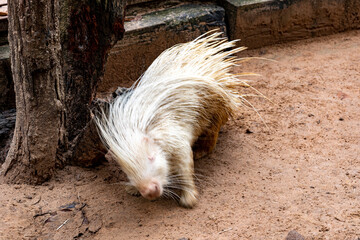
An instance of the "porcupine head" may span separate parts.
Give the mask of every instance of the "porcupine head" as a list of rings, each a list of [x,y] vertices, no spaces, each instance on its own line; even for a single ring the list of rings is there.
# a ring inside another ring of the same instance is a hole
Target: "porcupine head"
[[[167,179],[169,168],[166,154],[156,142],[152,138],[141,133],[136,137],[132,138],[131,144],[132,156],[128,156],[120,157],[115,153],[116,160],[120,165],[127,176],[129,180],[127,191],[131,194],[135,194],[140,193],[145,199],[153,200],[159,197],[163,194],[163,186],[167,184]]]
[[[142,196],[147,199],[153,200],[159,197],[163,194],[163,186],[167,184],[167,179],[169,168],[165,152],[159,147],[151,137],[147,136],[141,136],[139,150],[136,154],[136,157],[131,161],[136,163],[131,166],[122,168],[127,175],[129,180],[129,184],[137,189]],[[127,190],[131,192],[131,186]],[[125,164],[130,164],[127,160]]]

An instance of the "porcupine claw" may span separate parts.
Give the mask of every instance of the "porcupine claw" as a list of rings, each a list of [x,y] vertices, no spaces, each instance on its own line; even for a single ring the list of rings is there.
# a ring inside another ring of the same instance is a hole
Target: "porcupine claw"
[[[188,191],[183,191],[182,196],[181,194],[180,200],[179,202],[181,206],[188,208],[192,208],[196,205],[197,201],[198,192],[195,188],[194,190],[190,192]]]
[[[125,191],[129,194],[133,196],[141,196],[140,192],[133,186],[131,185],[129,185],[125,187]]]

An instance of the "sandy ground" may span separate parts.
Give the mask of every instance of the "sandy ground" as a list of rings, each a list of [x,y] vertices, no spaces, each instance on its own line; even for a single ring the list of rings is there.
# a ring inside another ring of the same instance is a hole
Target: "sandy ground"
[[[200,200],[194,209],[183,209],[173,200],[163,199],[152,202],[126,194],[122,183],[126,178],[112,161],[95,169],[68,167],[58,172],[55,178],[42,186],[10,185],[0,185],[0,239],[201,239],[284,239],[290,230],[295,230],[308,239],[342,239],[355,240],[360,239],[360,53],[360,30],[341,34],[247,51],[245,56],[259,56],[279,61],[253,60],[236,71],[253,71],[263,75],[251,84],[271,99],[273,103],[261,98],[252,98],[251,102],[256,106],[268,127],[268,129],[252,109],[240,109],[238,118],[223,127],[216,150],[209,156],[196,161],[196,172],[199,177]]]

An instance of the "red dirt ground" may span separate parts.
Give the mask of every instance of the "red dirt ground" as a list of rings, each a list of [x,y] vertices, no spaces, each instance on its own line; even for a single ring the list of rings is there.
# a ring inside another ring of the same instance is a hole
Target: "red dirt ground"
[[[251,102],[255,105],[268,127],[268,129],[252,109],[240,109],[238,117],[223,127],[216,150],[209,156],[196,161],[196,172],[199,176],[200,200],[194,209],[183,209],[173,200],[162,199],[152,202],[125,194],[123,183],[126,178],[112,161],[95,169],[84,169],[76,167],[67,167],[57,173],[56,177],[49,182],[40,186],[14,185],[1,184],[0,209],[0,239],[196,239],[284,239],[290,230],[295,230],[308,239],[342,239],[355,240],[360,238],[360,47],[360,30],[336,35],[263,48],[244,52],[243,56],[258,56],[278,61],[252,60],[235,71],[251,71],[259,73],[262,77],[254,78],[253,86],[270,98],[273,103],[261,98],[252,98]]]

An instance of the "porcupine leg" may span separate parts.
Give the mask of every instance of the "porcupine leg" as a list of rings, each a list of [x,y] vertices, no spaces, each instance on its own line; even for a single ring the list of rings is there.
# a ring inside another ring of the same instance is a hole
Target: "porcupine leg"
[[[205,156],[213,151],[216,145],[220,129],[223,123],[222,122],[218,122],[213,124],[209,127],[204,130],[204,131],[199,137],[195,143],[194,142],[193,148],[194,160],[199,159]]]
[[[179,164],[178,169],[178,173],[180,177],[182,190],[180,198],[180,204],[184,207],[191,208],[196,204],[197,200],[198,193],[195,185],[193,176],[194,172],[193,156],[191,147],[190,146],[180,155],[182,156],[182,160],[176,162]]]
[[[219,131],[211,129],[202,134],[195,143],[193,147],[193,151],[194,159],[199,159],[205,156],[213,151],[216,145]]]

